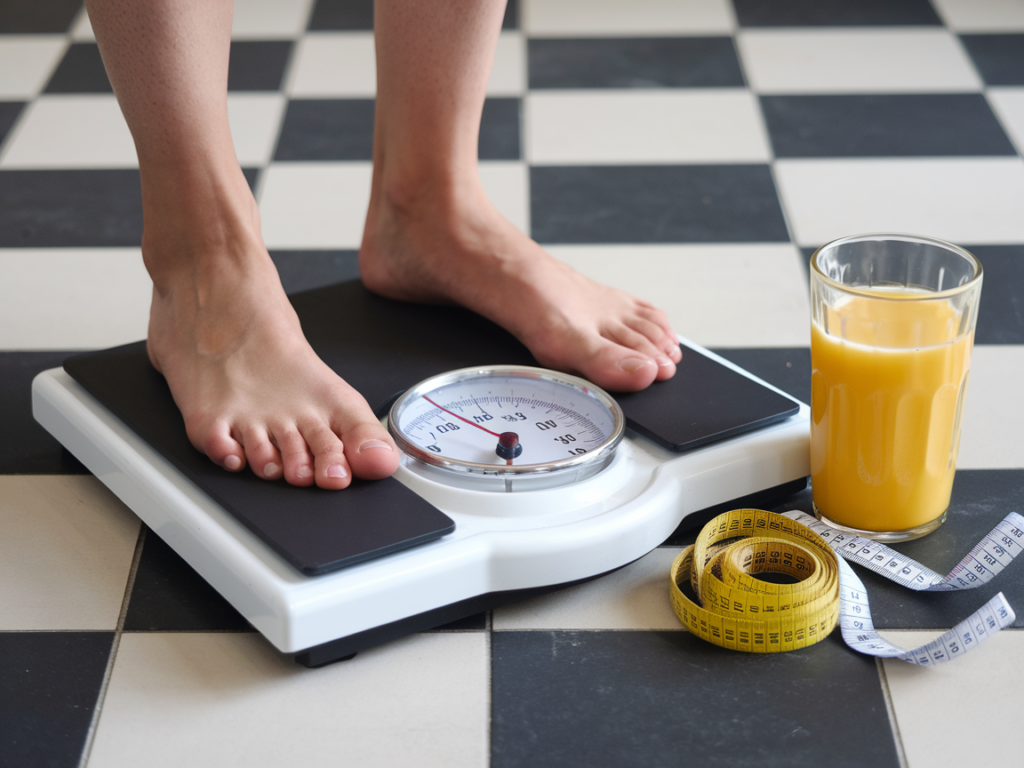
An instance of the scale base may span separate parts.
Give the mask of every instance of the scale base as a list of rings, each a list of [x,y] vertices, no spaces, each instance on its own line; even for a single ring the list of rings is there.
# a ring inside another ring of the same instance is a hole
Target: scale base
[[[296,662],[309,668],[317,668],[352,659],[361,651],[419,632],[439,628],[447,624],[526,599],[551,593],[594,580],[620,569],[616,568],[607,572],[565,583],[527,589],[488,593],[422,613],[346,637],[335,640],[301,651],[294,656]],[[724,511],[737,508],[763,508],[805,489],[808,481],[805,477],[693,513],[686,517],[677,532],[698,530],[711,519]]]
[[[165,457],[62,369],[41,373],[33,383],[33,410],[35,418],[208,582],[280,651],[308,666],[322,666],[384,642],[455,621],[522,598],[553,591],[609,573],[646,555],[675,533],[700,524],[716,505],[755,506],[801,489],[809,472],[809,407],[791,400],[795,413],[784,420],[681,453],[668,451],[640,434],[628,432],[610,465],[597,475],[564,487],[518,493],[492,493],[447,486],[420,472],[413,460],[402,464],[391,481],[414,502],[445,514],[455,528],[437,539],[325,573],[303,573]],[[712,353],[694,349],[751,380],[751,375]],[[323,497],[341,506],[353,498],[350,490]],[[345,507],[339,506],[329,517],[345,520]],[[287,501],[304,498],[281,487]],[[402,520],[404,505],[394,513]]]

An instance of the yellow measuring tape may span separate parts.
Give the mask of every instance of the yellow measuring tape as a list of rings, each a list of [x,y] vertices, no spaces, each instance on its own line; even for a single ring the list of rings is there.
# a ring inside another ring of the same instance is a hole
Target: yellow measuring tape
[[[794,511],[783,515],[756,509],[737,509],[719,516],[706,525],[693,545],[676,557],[670,573],[670,597],[677,616],[693,634],[725,648],[758,653],[780,652],[802,648],[823,640],[838,623],[845,641],[853,649],[876,656],[899,659],[922,666],[947,662],[973,649],[1015,620],[1015,614],[1000,592],[978,610],[939,637],[917,648],[903,649],[888,642],[874,631],[865,588],[846,560],[854,561],[905,587],[918,591],[944,591],[976,588],[985,585],[1024,551],[1024,516],[1012,511],[945,577],[882,544],[839,532],[803,513]],[[779,585],[758,579],[756,573],[785,573],[797,579],[795,584]],[[682,591],[687,584],[696,601]]]
[[[756,653],[787,651],[809,646],[827,637],[837,623],[839,611],[839,569],[837,557],[827,543],[807,527],[781,515],[757,509],[737,509],[718,516],[705,526],[695,544],[678,555],[671,569],[670,593],[675,613],[692,633],[721,647]],[[800,580],[794,584],[772,584],[754,576],[764,572],[785,573]],[[688,583],[700,604],[684,594],[679,585]]]

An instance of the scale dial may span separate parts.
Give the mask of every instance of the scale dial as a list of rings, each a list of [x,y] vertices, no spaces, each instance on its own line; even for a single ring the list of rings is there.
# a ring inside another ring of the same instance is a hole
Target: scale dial
[[[609,463],[624,433],[624,417],[620,407],[607,393],[581,378],[540,368],[517,366],[495,366],[457,370],[421,381],[397,400],[389,412],[388,426],[399,447],[410,457],[428,467],[436,481],[491,490],[525,490],[574,482],[594,474]]]

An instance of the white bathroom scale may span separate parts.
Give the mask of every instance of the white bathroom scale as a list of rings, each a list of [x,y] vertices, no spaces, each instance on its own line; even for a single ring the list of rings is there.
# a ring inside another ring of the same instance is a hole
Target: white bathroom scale
[[[676,376],[640,392],[610,396],[576,378],[539,372],[530,353],[505,330],[462,308],[415,305],[379,298],[354,281],[291,296],[307,337],[322,359],[365,396],[391,429],[403,451],[401,466],[389,480],[355,483],[343,492],[297,487],[221,470],[192,447],[164,379],[149,365],[144,342],[68,358],[63,368],[42,372],[33,383],[33,416],[281,651],[308,666],[322,666],[391,639],[451,622],[512,601],[593,578],[633,562],[661,544],[684,523],[701,524],[711,507],[738,499],[764,501],[804,488],[808,471],[809,408],[712,353],[686,341]]]

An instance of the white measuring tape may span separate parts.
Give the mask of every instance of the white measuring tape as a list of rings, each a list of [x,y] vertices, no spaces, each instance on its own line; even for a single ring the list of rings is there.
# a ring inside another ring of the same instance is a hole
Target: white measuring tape
[[[1013,511],[978,543],[946,577],[880,543],[838,531],[802,512],[794,511],[783,515],[806,526],[823,538],[840,556],[840,598],[839,623],[844,640],[851,648],[873,656],[898,659],[924,666],[950,661],[970,651],[1015,620],[1015,614],[1001,592],[966,619],[931,642],[913,649],[900,648],[883,639],[874,629],[864,585],[845,560],[860,564],[903,586],[916,591],[952,591],[976,588],[988,583],[1024,550],[1024,517]]]

